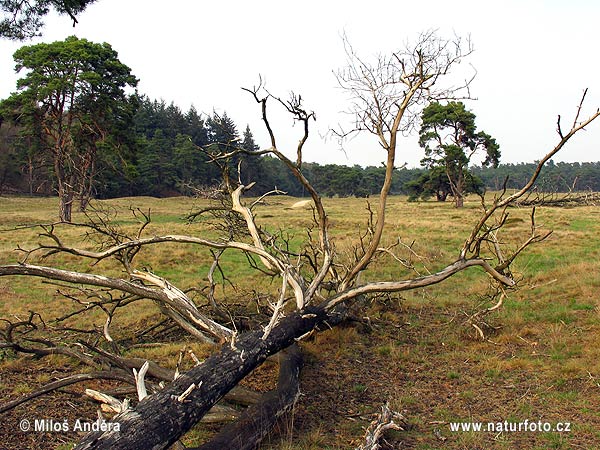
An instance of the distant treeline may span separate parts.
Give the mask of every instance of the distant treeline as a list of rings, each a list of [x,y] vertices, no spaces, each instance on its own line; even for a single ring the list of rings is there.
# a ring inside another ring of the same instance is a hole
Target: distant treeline
[[[207,154],[199,149],[235,143],[248,150],[258,149],[248,126],[242,134],[226,114],[206,118],[199,115],[194,107],[185,112],[175,105],[139,97],[132,127],[120,139],[118,144],[99,148],[99,159],[96,170],[95,197],[102,198],[145,195],[161,197],[192,194],[193,187],[217,185],[221,179],[223,165],[211,163]],[[50,195],[55,191],[53,169],[46,152],[40,151],[40,142],[30,135],[23,135],[17,127],[4,122],[0,127],[0,194],[13,193],[17,194]],[[350,196],[365,197],[379,192],[384,178],[384,168],[305,163],[302,167],[303,173],[323,196]],[[259,195],[276,187],[292,196],[306,196],[303,188],[278,159],[267,156],[262,157],[242,155],[228,162],[230,176],[238,177],[237,171],[240,166],[242,182],[256,181],[250,195]],[[572,189],[600,191],[600,163],[555,163],[551,161],[545,166],[537,187],[544,191],[564,192]],[[508,177],[507,187],[511,189],[522,186],[534,170],[534,163],[502,164],[497,168],[472,167],[472,173],[482,180],[487,189],[499,191]],[[407,194],[406,183],[422,175],[426,169],[403,169],[395,170],[391,194]]]
[[[536,185],[538,190],[548,192],[589,191],[600,192],[600,162],[567,163],[563,162],[554,163],[551,159],[544,167]],[[536,163],[501,164],[496,168],[472,167],[472,173],[482,179],[487,190],[501,190],[505,180],[509,179],[506,184],[507,189],[516,189],[522,187],[529,179],[537,165]]]

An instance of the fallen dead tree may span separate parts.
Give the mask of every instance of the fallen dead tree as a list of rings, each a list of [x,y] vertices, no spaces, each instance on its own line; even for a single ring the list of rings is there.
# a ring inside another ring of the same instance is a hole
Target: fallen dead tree
[[[120,430],[107,433],[94,433],[87,436],[76,448],[81,449],[102,449],[167,448],[202,418],[219,399],[269,356],[294,343],[297,337],[310,331],[330,317],[323,308],[308,308],[301,312],[296,312],[283,319],[281,323],[273,329],[268,338],[263,340],[260,331],[252,332],[243,335],[232,345],[224,345],[220,352],[207,359],[203,364],[188,371],[164,389],[141,401],[136,408],[114,417],[113,421],[120,424]],[[253,436],[243,435],[249,439],[259,432],[263,438],[268,421],[256,423],[263,416],[258,416],[244,423],[251,427],[246,431]],[[249,449],[256,445],[257,440],[245,442]],[[217,445],[209,444],[207,448],[225,448]],[[266,410],[261,413],[274,413],[277,411]],[[222,435],[216,438],[222,443]],[[284,370],[284,375],[292,375]]]
[[[413,127],[421,107],[427,102],[459,96],[461,88],[440,88],[445,76],[472,50],[467,42],[442,40],[433,33],[424,33],[413,46],[367,64],[347,46],[349,65],[338,76],[341,85],[351,94],[357,130],[374,133],[385,153],[385,176],[376,206],[368,205],[369,215],[364,229],[349,252],[336,252],[335,240],[331,238],[329,218],[320,196],[302,172],[302,154],[314,113],[304,108],[300,96],[293,95],[287,102],[269,94],[262,85],[247,90],[259,106],[270,140],[270,148],[251,152],[231,142],[203,149],[223,171],[224,183],[214,205],[188,217],[210,216],[220,237],[185,235],[144,235],[151,217],[134,210],[141,223],[138,231],[131,236],[105,219],[91,218],[86,224],[76,224],[98,240],[97,248],[79,248],[60,237],[60,224],[42,225],[41,244],[31,249],[22,249],[25,257],[18,263],[0,266],[0,276],[38,277],[58,283],[60,292],[80,307],[70,315],[101,311],[106,318],[102,329],[82,330],[92,338],[67,340],[64,335],[75,331],[61,328],[61,339],[38,336],[51,330],[37,314],[24,321],[5,320],[2,346],[41,357],[53,354],[66,355],[98,371],[104,369],[130,375],[129,384],[136,386],[139,401],[134,407],[124,407],[112,420],[120,427],[88,434],[76,449],[168,448],[208,413],[212,407],[235,388],[255,367],[321,328],[334,326],[345,318],[345,311],[366,296],[424,288],[445,281],[461,271],[477,268],[486,274],[501,298],[516,285],[509,267],[527,247],[548,237],[548,232],[539,232],[532,213],[530,233],[525,236],[510,236],[520,244],[508,248],[501,237],[508,215],[507,210],[530,191],[544,164],[579,131],[598,117],[599,111],[580,121],[581,103],[570,131],[563,134],[559,127],[559,142],[543,157],[526,186],[510,195],[503,191],[486,205],[454,259],[438,270],[419,275],[413,263],[413,253],[399,256],[397,245],[383,245],[387,203],[392,181],[400,133]],[[285,234],[260,227],[255,211],[265,197],[250,202],[243,199],[250,187],[231,177],[231,165],[246,153],[255,156],[268,154],[281,160],[310,196],[313,207],[313,222],[300,249],[292,247]],[[151,300],[168,320],[197,341],[214,344],[219,350],[187,371],[173,371],[142,359],[124,357],[112,329],[113,318],[125,307],[135,307],[140,300]],[[226,439],[237,433],[244,438],[239,448],[256,447],[278,416],[290,408],[298,393],[299,357],[292,351],[281,367],[279,387],[241,415],[238,420],[202,448],[237,448],[238,443]],[[215,273],[222,270],[221,259],[224,252],[241,252],[257,275],[278,281],[272,291],[263,294],[266,302],[256,320],[241,320],[225,308],[227,302],[217,298]],[[201,258],[212,257],[206,284],[197,290],[204,294],[208,308],[200,308],[187,290],[156,274],[138,262],[138,255],[151,245],[191,245]],[[285,109],[303,129],[293,160],[280,151],[266,108],[274,102]],[[60,253],[92,262],[90,273],[30,263],[38,255],[48,258]],[[397,264],[397,278],[361,283],[361,277],[378,258],[389,258]],[[121,264],[122,275],[91,273],[105,259]],[[373,448],[383,429],[373,430]]]
[[[547,206],[571,208],[585,206],[596,206],[600,205],[600,193],[594,192],[574,192],[562,193],[548,193],[532,192],[531,194],[515,203],[515,206],[520,207]]]
[[[264,395],[260,402],[246,409],[240,418],[233,423],[224,426],[217,435],[207,443],[194,450],[218,450],[222,449],[239,450],[249,450],[255,448],[271,430],[280,417],[292,409],[300,394],[300,373],[302,365],[302,355],[297,345],[293,344],[284,352],[280,352],[281,358],[277,389]]]

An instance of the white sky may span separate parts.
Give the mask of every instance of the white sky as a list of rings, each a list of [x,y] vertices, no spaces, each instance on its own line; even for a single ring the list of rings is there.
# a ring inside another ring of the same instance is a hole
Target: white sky
[[[42,41],[51,42],[74,34],[92,41],[110,43],[140,80],[138,91],[152,98],[172,101],[186,111],[192,103],[203,113],[226,111],[241,131],[249,124],[259,145],[267,145],[267,137],[260,121],[260,112],[252,98],[239,88],[255,85],[262,74],[270,91],[286,99],[290,90],[302,95],[306,108],[316,111],[317,119],[305,151],[305,160],[326,163],[377,165],[385,158],[374,138],[360,138],[347,143],[342,152],[336,139],[323,139],[329,128],[348,122],[346,97],[338,87],[333,72],[344,65],[345,57],[340,35],[345,32],[355,49],[364,57],[397,49],[420,32],[433,28],[446,36],[470,34],[476,52],[467,60],[478,71],[471,92],[478,100],[468,102],[468,107],[476,114],[478,127],[496,138],[501,147],[503,162],[530,162],[543,156],[556,142],[556,117],[562,114],[564,130],[570,124],[584,88],[589,88],[584,116],[600,107],[600,68],[598,27],[600,3],[593,0],[506,0],[502,1],[434,0],[419,2],[372,0],[368,1],[306,0],[301,2],[261,1],[123,0],[99,0],[79,17],[79,23],[74,29],[68,18],[48,17]],[[600,161],[600,122],[576,138],[555,160],[560,161]],[[0,44],[0,99],[15,91],[16,77],[12,53],[23,44],[2,40]],[[293,154],[301,127],[292,128],[281,110],[274,110],[273,114],[280,141]],[[423,154],[414,137],[402,141],[397,165],[417,166]]]

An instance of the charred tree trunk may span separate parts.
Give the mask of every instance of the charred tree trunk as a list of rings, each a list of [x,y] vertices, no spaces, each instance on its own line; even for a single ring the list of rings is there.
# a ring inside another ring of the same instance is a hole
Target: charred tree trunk
[[[281,361],[277,388],[265,394],[259,403],[246,409],[240,418],[234,422],[223,427],[219,433],[207,443],[199,447],[189,450],[252,450],[264,439],[280,417],[293,407],[300,393],[300,374],[302,363],[302,355],[297,345],[292,345],[286,351]]]
[[[255,368],[264,362],[266,358],[290,346],[298,338],[323,323],[339,323],[342,319],[342,314],[329,312],[323,307],[308,307],[303,310],[291,314],[274,327],[266,339],[262,339],[263,331],[253,331],[242,335],[232,344],[225,344],[220,352],[207,359],[203,364],[192,369],[179,377],[163,390],[142,400],[135,409],[118,415],[112,421],[119,424],[119,429],[114,428],[108,431],[89,433],[75,449],[79,450],[88,449],[100,449],[113,450],[139,448],[165,449],[174,443],[206,414],[213,405]]]

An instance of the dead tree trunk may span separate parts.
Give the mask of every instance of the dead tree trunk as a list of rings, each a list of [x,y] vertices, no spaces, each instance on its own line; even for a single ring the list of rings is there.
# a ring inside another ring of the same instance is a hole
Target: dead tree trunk
[[[297,400],[300,393],[300,374],[302,363],[302,354],[297,345],[292,345],[286,351],[281,361],[277,388],[265,394],[260,402],[246,409],[240,418],[234,422],[224,426],[216,436],[204,445],[190,450],[250,450],[255,448],[267,435],[280,417],[292,408]]]
[[[263,331],[253,331],[242,335],[232,343],[224,345],[220,352],[207,359],[203,364],[192,369],[179,377],[165,389],[142,400],[135,409],[118,415],[112,421],[119,424],[119,430],[114,429],[104,432],[95,432],[88,435],[75,448],[79,450],[87,449],[112,450],[139,448],[165,449],[174,443],[201,419],[214,404],[255,368],[264,362],[266,358],[290,346],[298,338],[311,331],[324,322],[338,322],[342,319],[339,313],[328,313],[324,307],[308,307],[303,310],[291,314],[274,327],[266,339],[262,339]]]

